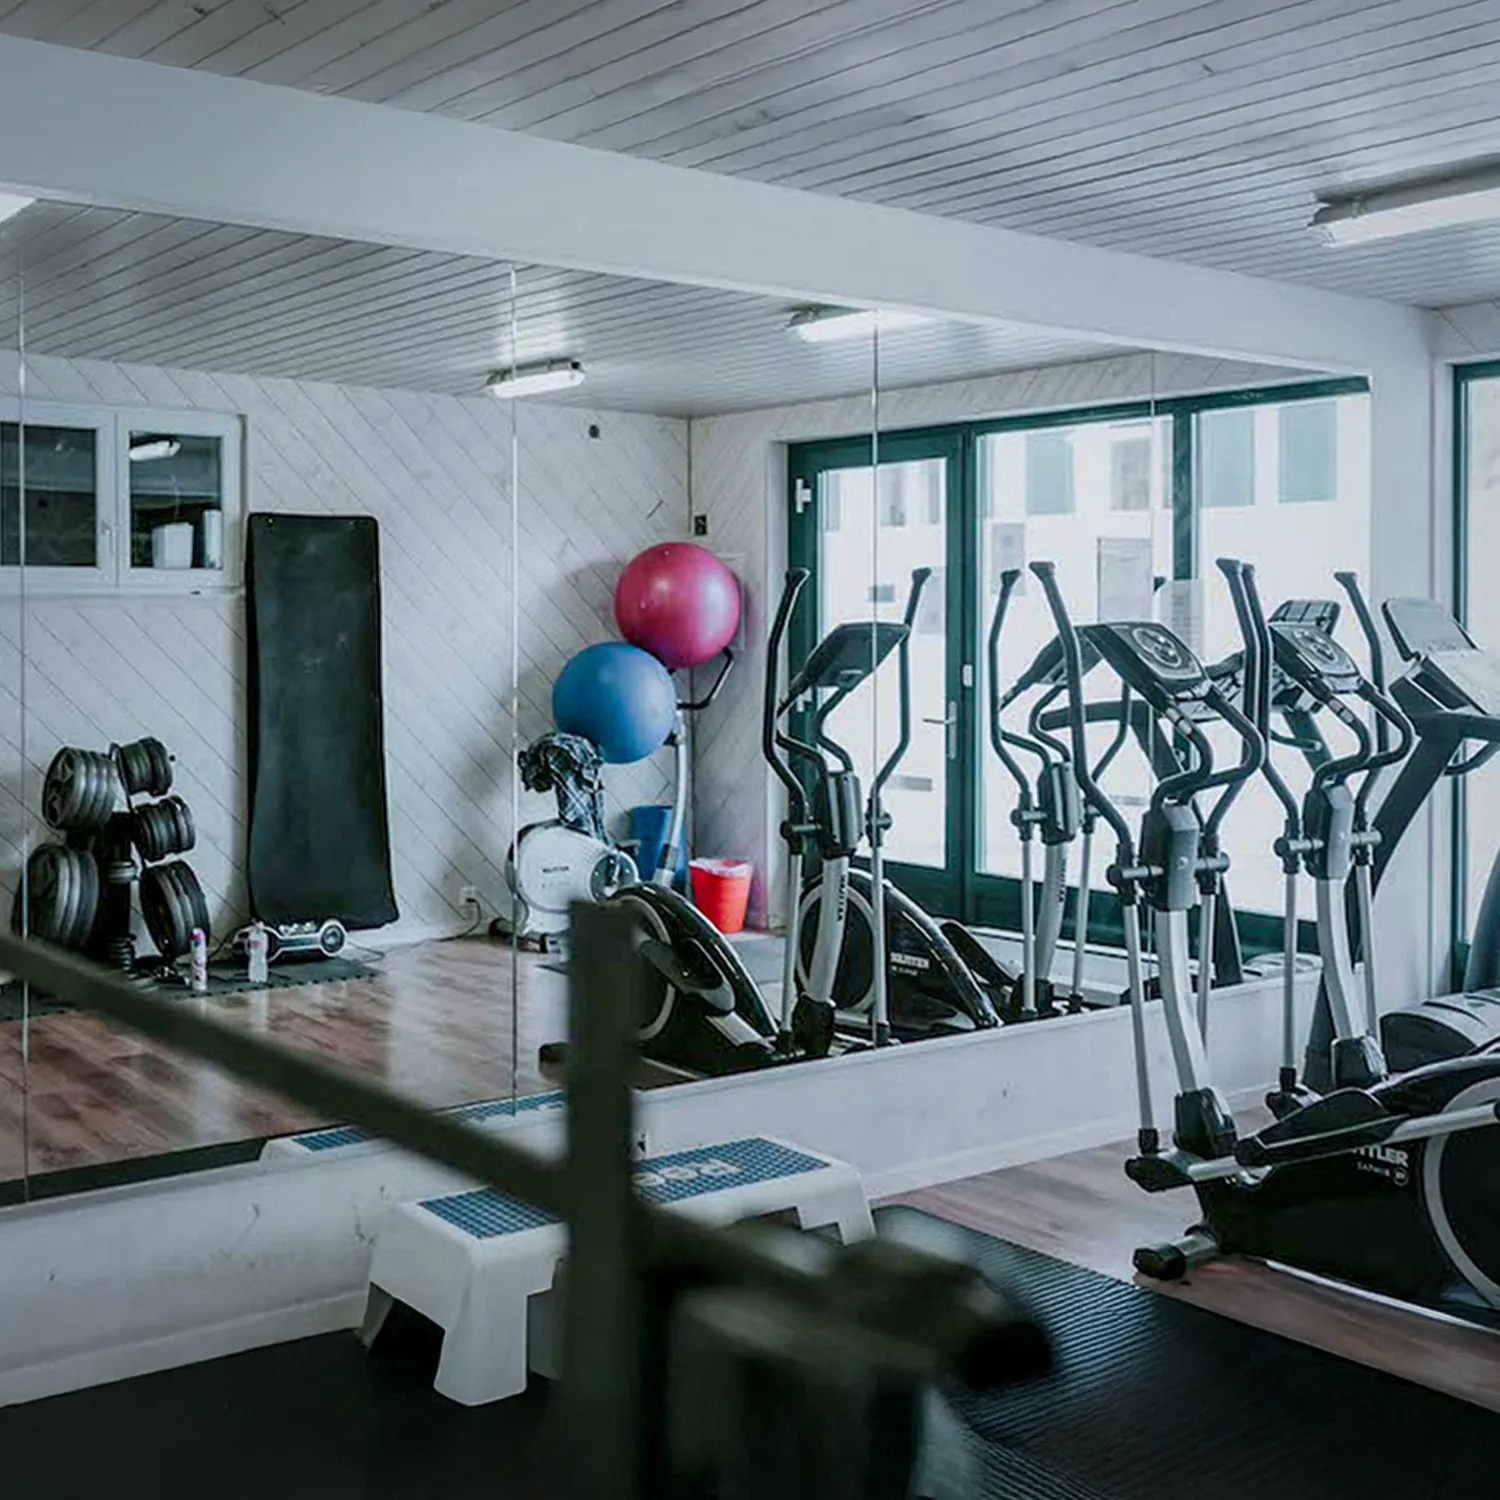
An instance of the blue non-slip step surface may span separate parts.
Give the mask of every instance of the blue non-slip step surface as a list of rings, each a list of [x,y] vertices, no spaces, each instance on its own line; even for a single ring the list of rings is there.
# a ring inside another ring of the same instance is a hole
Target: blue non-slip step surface
[[[443,1109],[441,1113],[472,1124],[500,1116],[517,1116],[565,1108],[565,1095],[561,1090],[516,1098],[502,1098],[477,1101]],[[295,1144],[310,1152],[321,1152],[368,1142],[371,1138],[369,1133],[358,1127],[340,1125],[324,1128],[291,1137]]]
[[[641,1160],[636,1170],[636,1182],[645,1198],[660,1205],[674,1203],[731,1187],[778,1180],[824,1168],[825,1161],[763,1138],[748,1138]],[[476,1238],[489,1238],[530,1230],[555,1221],[551,1215],[491,1190],[481,1189],[423,1201],[421,1208]]]

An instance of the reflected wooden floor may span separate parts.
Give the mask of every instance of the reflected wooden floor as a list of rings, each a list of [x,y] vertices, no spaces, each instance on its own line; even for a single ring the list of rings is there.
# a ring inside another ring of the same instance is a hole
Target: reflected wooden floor
[[[512,952],[501,943],[476,938],[427,944],[392,952],[380,961],[375,977],[202,999],[183,998],[214,1016],[335,1061],[434,1107],[548,1087],[536,1064],[539,1045],[564,1035],[566,981],[534,954],[517,954],[516,983],[512,982]],[[74,1011],[31,1018],[27,1066],[20,1021],[0,1023],[0,1181],[35,1174],[180,1151],[287,1132],[325,1122],[210,1067],[86,1013]]]
[[[1133,1277],[1131,1254],[1137,1246],[1174,1237],[1186,1229],[1195,1208],[1190,1195],[1147,1195],[1126,1179],[1122,1166],[1130,1147],[1124,1142],[903,1195],[899,1200],[977,1230],[1157,1291],[1500,1412],[1500,1334],[1442,1318],[1432,1317],[1285,1270],[1234,1257],[1200,1269],[1175,1290]]]

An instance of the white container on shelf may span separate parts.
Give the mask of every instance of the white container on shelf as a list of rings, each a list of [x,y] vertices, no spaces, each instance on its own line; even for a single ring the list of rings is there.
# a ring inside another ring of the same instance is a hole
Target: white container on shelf
[[[190,569],[193,564],[194,527],[191,522],[174,522],[154,527],[151,532],[152,546],[152,565],[154,569]]]
[[[222,510],[210,509],[203,512],[202,519],[203,553],[203,568],[218,570],[223,568],[224,519]]]

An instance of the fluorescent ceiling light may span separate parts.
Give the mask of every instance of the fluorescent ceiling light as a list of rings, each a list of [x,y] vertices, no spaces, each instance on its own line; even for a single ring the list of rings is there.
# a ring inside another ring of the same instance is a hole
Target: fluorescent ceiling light
[[[14,217],[33,204],[36,200],[31,197],[0,191],[0,223],[4,223]]]
[[[1481,171],[1381,190],[1322,204],[1311,225],[1324,233],[1333,246],[1359,244],[1465,224],[1500,220],[1500,166]]]
[[[848,309],[821,307],[802,308],[794,313],[789,326],[799,337],[808,342],[819,343],[871,337],[877,330],[881,333],[918,326],[932,321],[927,315],[901,310],[867,309]]]
[[[164,436],[145,436],[131,443],[128,451],[130,462],[145,462],[173,458],[180,452],[181,444],[178,439]]]
[[[585,379],[585,371],[581,363],[575,360],[561,359],[495,372],[489,376],[485,386],[487,392],[498,399],[510,399],[565,389],[579,385]]]

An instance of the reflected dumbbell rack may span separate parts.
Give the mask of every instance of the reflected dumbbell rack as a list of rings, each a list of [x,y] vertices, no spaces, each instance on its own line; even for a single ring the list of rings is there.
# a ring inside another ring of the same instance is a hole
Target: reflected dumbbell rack
[[[68,746],[58,751],[46,774],[42,794],[43,820],[64,838],[43,843],[31,854],[12,914],[13,929],[91,956],[125,972],[140,972],[170,964],[189,951],[193,929],[210,930],[206,898],[194,871],[182,857],[197,843],[191,808],[172,792],[173,759],[161,741],[148,736],[101,752]],[[137,954],[133,918],[134,889],[138,883],[141,916],[158,954],[144,962]]]

